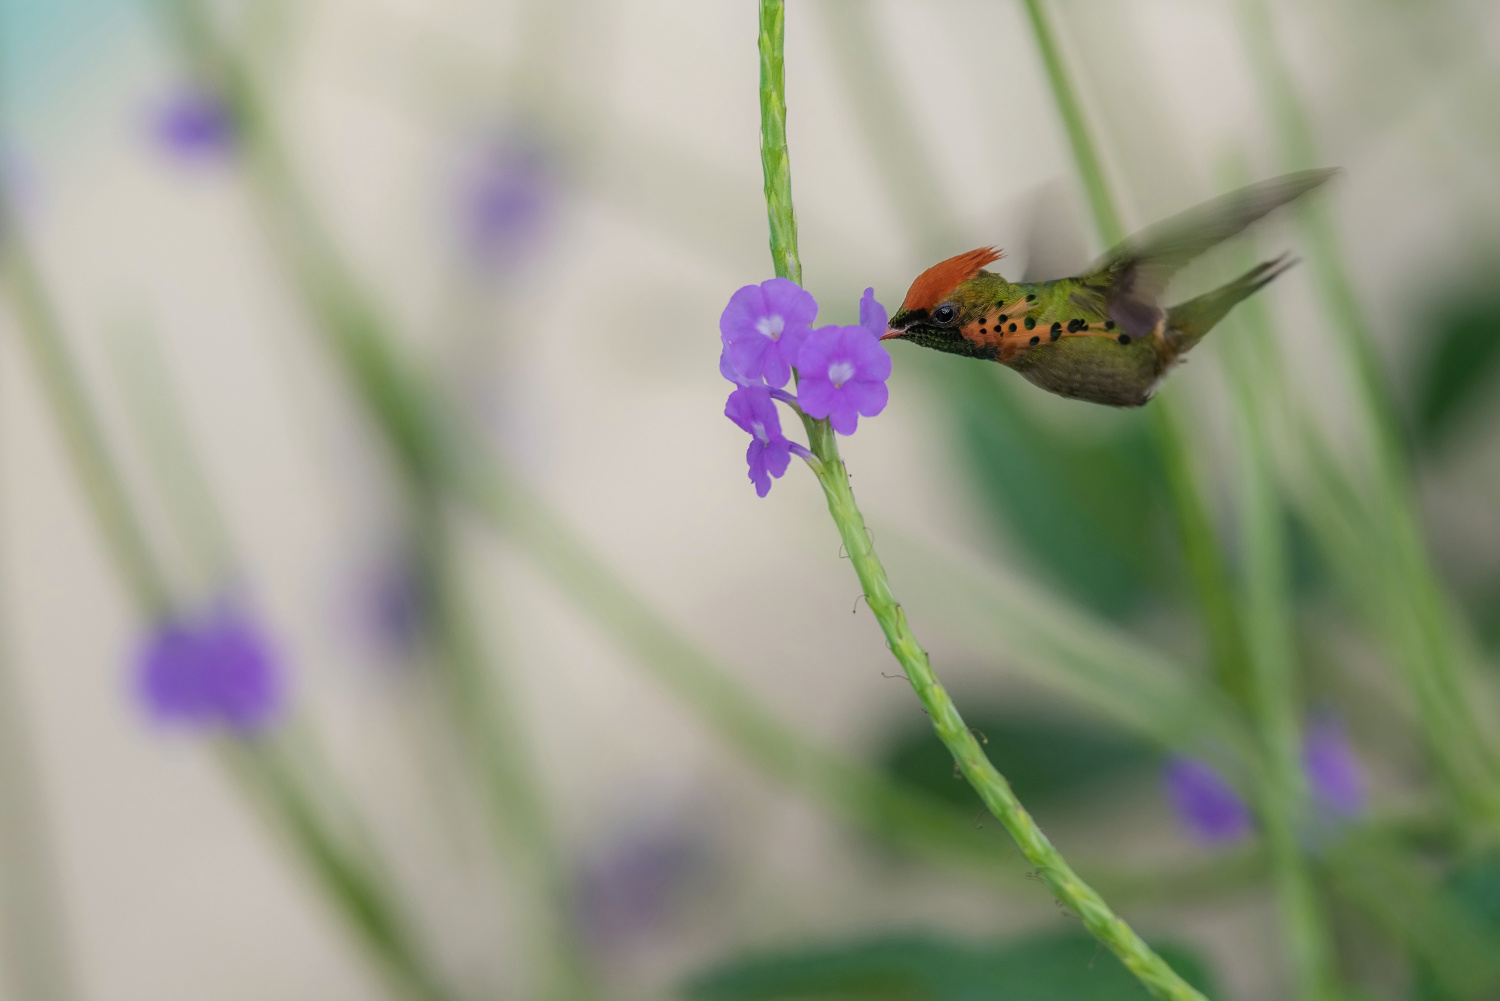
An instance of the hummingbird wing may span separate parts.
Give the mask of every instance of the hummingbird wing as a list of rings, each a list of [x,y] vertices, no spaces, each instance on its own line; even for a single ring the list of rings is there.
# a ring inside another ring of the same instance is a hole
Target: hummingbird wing
[[[1090,273],[1078,277],[1082,285],[1103,294],[1108,314],[1128,333],[1138,338],[1152,332],[1163,314],[1160,301],[1170,279],[1187,263],[1229,237],[1234,236],[1265,215],[1320,186],[1336,173],[1336,169],[1315,169],[1288,174],[1242,188],[1188,210],[1144,230],[1108,252]]]

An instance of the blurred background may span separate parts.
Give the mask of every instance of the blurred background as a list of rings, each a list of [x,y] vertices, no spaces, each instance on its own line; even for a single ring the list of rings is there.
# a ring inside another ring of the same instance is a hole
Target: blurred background
[[[771,276],[760,166],[754,5],[592,0],[5,0],[0,6],[4,266],[0,361],[0,995],[7,999],[494,998],[1133,998],[1146,996],[1055,902],[953,770],[862,600],[814,479],[795,465],[763,500],[745,479],[742,433],[724,418],[715,324],[732,291]],[[843,445],[853,484],[912,626],[988,751],[1065,855],[1168,959],[1215,998],[1500,998],[1500,773],[1494,705],[1500,624],[1500,114],[1500,10],[1482,1],[799,2],[786,12],[789,138],[805,275],[827,322],[853,322],[865,286],[893,310],[919,270],[979,244],[1006,248],[1001,273],[1072,273],[1103,250],[1057,87],[1068,76],[1127,232],[1241,184],[1310,165],[1344,168],[1312,205],[1278,215],[1182,276],[1170,299],[1184,300],[1254,255],[1295,251],[1305,261],[1225,322],[1144,411],[1122,413],[1044,396],[1007,371],[894,344],[890,407]]]

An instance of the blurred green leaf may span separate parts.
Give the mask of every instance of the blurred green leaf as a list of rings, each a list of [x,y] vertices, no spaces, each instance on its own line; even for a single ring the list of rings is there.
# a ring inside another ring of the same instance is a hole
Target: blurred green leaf
[[[1420,362],[1416,388],[1416,430],[1419,443],[1430,450],[1449,445],[1479,401],[1489,396],[1500,376],[1500,277],[1493,268],[1441,299],[1443,303],[1426,317],[1419,341],[1431,347]]]
[[[734,959],[688,983],[684,994],[693,1001],[771,1001],[775,999],[839,998],[890,1001],[1131,1001],[1150,997],[1147,992],[1104,947],[1083,933],[1068,932],[980,948],[926,936],[889,936],[845,945]],[[1170,965],[1196,987],[1213,996],[1205,965],[1189,951],[1171,945],[1157,948]]]
[[[1476,925],[1490,933],[1493,939],[1492,948],[1500,951],[1500,853],[1492,852],[1459,867],[1446,882],[1446,897],[1450,904],[1474,921]],[[1460,996],[1444,988],[1443,979],[1430,963],[1419,965],[1412,992],[1413,1001],[1451,1001]]]
[[[1152,745],[1101,722],[1057,715],[1021,714],[970,709],[965,715],[989,756],[1028,807],[1045,807],[1121,778],[1147,770],[1160,762],[1160,754]],[[954,773],[953,759],[922,716],[890,734],[880,757],[882,768],[896,779],[962,807],[982,805],[970,786]]]
[[[1114,428],[1091,427],[1087,435],[1048,425],[1017,403],[1015,377],[965,359],[930,361],[957,426],[961,460],[997,530],[1017,543],[1073,596],[1099,613],[1120,619],[1138,608],[1142,600],[1169,580],[1175,547],[1156,516],[1167,498],[1164,473],[1145,421],[1113,414]]]

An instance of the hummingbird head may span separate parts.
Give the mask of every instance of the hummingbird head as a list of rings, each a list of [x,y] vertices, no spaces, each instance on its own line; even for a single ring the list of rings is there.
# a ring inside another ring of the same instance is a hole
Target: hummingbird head
[[[990,303],[976,280],[983,273],[984,266],[1002,258],[1002,253],[990,247],[973,250],[938,263],[925,271],[913,282],[899,311],[891,318],[888,330],[880,339],[901,339],[941,351],[979,357],[992,357],[993,348],[976,344],[965,338],[961,332],[965,325],[984,313]]]

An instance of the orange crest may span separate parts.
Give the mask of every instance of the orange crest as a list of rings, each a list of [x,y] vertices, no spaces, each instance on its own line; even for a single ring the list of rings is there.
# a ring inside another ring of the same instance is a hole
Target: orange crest
[[[959,285],[973,277],[985,266],[1001,258],[1004,254],[992,247],[975,249],[945,260],[929,268],[918,276],[912,284],[900,310],[929,310],[937,305]]]

